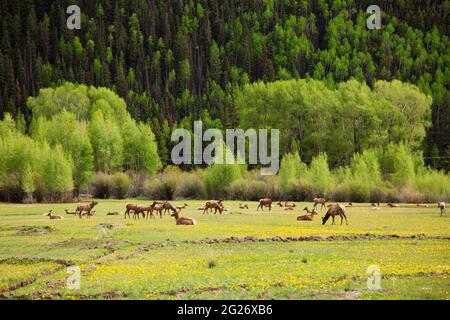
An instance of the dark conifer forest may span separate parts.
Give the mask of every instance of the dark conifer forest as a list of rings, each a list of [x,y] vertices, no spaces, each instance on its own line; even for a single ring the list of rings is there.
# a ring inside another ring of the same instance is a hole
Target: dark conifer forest
[[[70,153],[72,157],[88,159],[86,166],[74,163],[73,182],[76,189],[86,189],[92,172],[145,171],[152,175],[170,164],[171,133],[174,128],[192,128],[193,121],[201,119],[206,127],[224,128],[277,127],[282,131],[280,156],[298,154],[309,166],[325,151],[331,170],[354,164],[356,154],[393,144],[405,144],[428,167],[446,172],[450,171],[450,112],[449,101],[450,57],[449,24],[450,1],[420,0],[377,1],[382,13],[382,29],[368,30],[366,8],[375,1],[331,0],[116,0],[60,0],[56,1],[24,0],[14,1],[0,0],[0,119],[11,121],[25,134],[56,149],[62,144],[62,153]],[[63,96],[69,92],[72,100],[85,101],[74,97],[87,97],[89,103],[101,105],[97,98],[101,97],[115,107],[114,122],[103,112],[82,115],[60,114],[56,120],[48,111],[67,102]],[[71,124],[86,148],[65,145],[63,137],[42,128],[56,127],[60,120]],[[68,6],[75,4],[81,8],[81,29],[69,30],[66,25]],[[138,140],[145,135],[153,137],[138,160],[127,157],[126,150],[137,150]],[[101,140],[102,124],[111,120],[112,134],[103,135],[104,139],[112,139],[108,150],[100,150],[107,140]],[[123,104],[101,87],[107,88],[123,99],[128,115],[117,113]],[[30,172],[35,170],[24,165],[21,172]],[[385,179],[389,170],[382,167]],[[113,139],[121,135],[120,144]],[[69,183],[63,189],[71,189]]]

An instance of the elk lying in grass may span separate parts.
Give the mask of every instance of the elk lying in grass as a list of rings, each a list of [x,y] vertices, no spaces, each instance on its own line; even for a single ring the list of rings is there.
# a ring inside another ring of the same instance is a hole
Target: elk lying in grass
[[[110,212],[112,211],[109,212],[105,215],[109,216],[116,215],[120,215],[120,213],[118,212]]]
[[[185,203],[183,206],[177,206],[176,209],[180,211],[188,206],[189,205]]]
[[[381,208],[379,204],[380,203],[376,203],[372,202],[371,206],[371,210],[381,210]]]
[[[348,207],[352,207],[353,206],[352,202],[350,202],[345,206]]]
[[[317,215],[318,213],[313,207],[313,209],[311,212],[308,207],[304,207],[306,208],[302,209],[308,213],[306,215],[302,215],[297,217],[297,221],[312,221],[314,217],[314,215]]]
[[[416,203],[416,206],[419,207],[423,207],[427,208],[430,206],[428,204],[424,204]]]
[[[239,209],[249,209],[248,205],[246,204],[243,205],[241,202],[239,205]]]
[[[259,200],[259,204],[257,208],[257,212],[258,211],[260,207],[261,208],[263,212],[263,208],[265,207],[268,207],[269,209],[269,211],[271,211],[272,201],[270,198],[264,198]]]
[[[327,211],[325,215],[322,219],[322,224],[324,225],[329,218],[332,217],[332,225],[336,224],[335,223],[335,216],[339,215],[341,219],[341,226],[343,222],[343,218],[345,218],[346,223],[348,226],[347,218],[345,214],[345,206],[338,204],[334,204],[336,205],[332,205]]]
[[[84,211],[88,217],[92,216],[91,210],[99,203],[95,201],[90,202],[92,203],[79,203],[77,206],[76,212],[78,213],[80,220],[82,217]]]
[[[63,219],[63,217],[58,215],[54,215],[52,214],[52,210],[49,210],[49,212],[42,215],[49,217],[48,218],[52,220],[55,219]]]
[[[209,210],[215,209],[214,210],[214,214],[216,214],[218,210],[220,214],[224,211],[224,209],[222,202],[224,201],[222,199],[220,200],[210,200],[205,203],[203,213],[204,214]]]
[[[313,199],[314,204],[313,206],[314,210],[318,204],[321,204],[321,206],[320,210],[322,210],[322,208],[326,207],[326,203],[328,200],[327,198],[317,197]]]
[[[186,217],[180,217],[179,215],[179,211],[175,209],[174,209],[172,214],[170,215],[176,219],[176,225],[195,225],[196,223],[196,221],[194,219]]]
[[[68,209],[65,209],[66,214],[71,215],[75,215],[79,213],[76,211],[68,211]]]
[[[289,203],[285,201],[284,200],[284,204],[280,203],[282,202],[280,200],[277,204],[281,207],[288,208],[295,208],[296,206],[296,204],[294,203]]]
[[[295,208],[296,206],[296,204],[294,203],[289,203],[285,202],[284,205],[285,208]]]
[[[445,205],[446,207],[445,202],[439,202],[438,204],[438,208],[440,208],[440,216],[443,216],[444,214],[446,215],[445,207]]]
[[[390,203],[390,201],[387,205],[392,208],[397,207],[399,207],[399,205],[394,203]]]

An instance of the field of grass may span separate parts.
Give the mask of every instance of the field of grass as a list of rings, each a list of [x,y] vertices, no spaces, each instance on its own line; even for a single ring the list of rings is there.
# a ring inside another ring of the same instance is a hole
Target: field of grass
[[[197,224],[193,226],[176,226],[174,218],[165,215],[162,219],[136,220],[125,219],[121,216],[105,216],[108,211],[123,211],[127,201],[100,200],[94,216],[90,220],[64,214],[64,208],[74,209],[76,204],[40,204],[34,205],[0,204],[0,298],[7,299],[27,298],[32,299],[312,299],[449,299],[450,243],[450,217],[440,217],[438,207],[418,208],[413,205],[402,205],[398,208],[389,208],[383,204],[381,211],[371,211],[369,204],[359,204],[347,209],[348,225],[340,225],[340,218],[334,226],[329,222],[323,226],[320,218],[324,210],[312,222],[296,221],[296,216],[304,213],[301,209],[308,204],[298,202],[295,211],[285,211],[275,206],[272,211],[256,212],[257,203],[249,202],[250,210],[240,210],[238,202],[226,201],[224,205],[231,208],[227,213],[203,215],[197,208],[204,202],[187,200],[188,206],[181,215],[196,218]],[[374,290],[367,287],[367,267],[376,265],[381,273],[381,288]],[[65,282],[71,274],[67,268],[72,265],[80,268],[80,289],[69,289]],[[56,214],[63,215],[64,220],[50,220],[42,214],[50,209]],[[173,201],[178,205],[185,201]]]

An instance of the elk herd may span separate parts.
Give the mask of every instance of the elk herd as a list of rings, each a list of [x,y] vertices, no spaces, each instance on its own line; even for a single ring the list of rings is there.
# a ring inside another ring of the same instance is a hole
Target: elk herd
[[[175,219],[176,225],[195,225],[196,221],[192,218],[180,216],[181,211],[189,205],[185,203],[182,205],[174,207],[169,201],[154,201],[150,204],[132,204],[130,203],[125,206],[124,218],[140,219],[141,215],[143,219],[153,219],[159,215],[160,219],[164,215],[168,214]],[[297,221],[313,221],[315,215],[319,213],[316,209],[322,211],[325,207],[326,211],[322,219],[323,226],[331,217],[333,226],[335,223],[335,217],[339,215],[342,225],[344,220],[348,224],[346,213],[346,208],[353,207],[353,203],[349,203],[344,205],[338,203],[328,204],[329,199],[324,197],[317,197],[312,200],[313,204],[312,211],[307,206],[303,210],[306,214],[297,216]],[[81,219],[84,215],[89,219],[94,215],[95,211],[93,210],[99,203],[95,201],[88,203],[78,203],[75,211],[70,211],[65,209],[66,214],[78,216]],[[198,208],[205,214],[212,212],[221,214],[231,208],[225,207],[223,203],[223,198],[218,200],[207,200],[204,205]],[[269,198],[263,198],[258,201],[258,205],[256,211],[264,211],[264,208],[272,209],[273,200]],[[278,201],[276,204],[285,211],[292,211],[297,207],[295,203],[290,203],[286,201]],[[63,219],[63,216],[55,215],[54,215],[51,209],[48,213],[43,214],[52,220],[57,219]],[[446,216],[445,202],[439,202],[438,207],[440,210],[440,216]],[[380,202],[371,202],[371,210],[381,210]],[[249,205],[240,203],[239,210],[249,209]],[[390,208],[398,208],[398,204],[390,202],[386,205]],[[111,216],[121,215],[121,213],[109,211],[106,215]],[[416,203],[417,207],[430,208],[429,204],[424,204]],[[317,208],[320,204],[320,209]]]

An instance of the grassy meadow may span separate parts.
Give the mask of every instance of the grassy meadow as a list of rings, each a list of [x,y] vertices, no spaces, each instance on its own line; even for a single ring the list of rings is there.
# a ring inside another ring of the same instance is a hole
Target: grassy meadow
[[[372,211],[369,204],[357,204],[347,209],[348,225],[340,225],[340,219],[336,218],[336,225],[331,225],[331,219],[323,226],[321,219],[324,210],[311,222],[296,220],[307,203],[298,203],[294,211],[286,211],[275,205],[271,211],[256,212],[257,202],[248,202],[250,210],[239,210],[239,202],[225,201],[229,211],[216,215],[212,213],[205,215],[197,209],[204,201],[187,201],[188,207],[182,210],[182,215],[194,218],[198,224],[191,226],[177,226],[173,218],[167,215],[147,220],[124,219],[123,215],[107,216],[108,211],[124,211],[125,204],[134,200],[99,200],[95,215],[89,219],[66,215],[64,209],[75,209],[76,204],[0,204],[0,298],[7,299],[280,299],[449,299],[450,282],[448,275],[450,268],[449,217],[439,217],[439,210],[435,205],[425,208],[404,204],[397,208],[390,208],[383,204],[380,211]],[[367,284],[369,265],[377,265],[381,272],[381,289],[369,290]],[[67,267],[72,265],[78,266],[81,270],[80,289],[69,289],[65,283],[70,274]],[[56,214],[65,216],[63,220],[50,220],[42,214],[51,209]],[[185,201],[172,201],[181,206]]]

